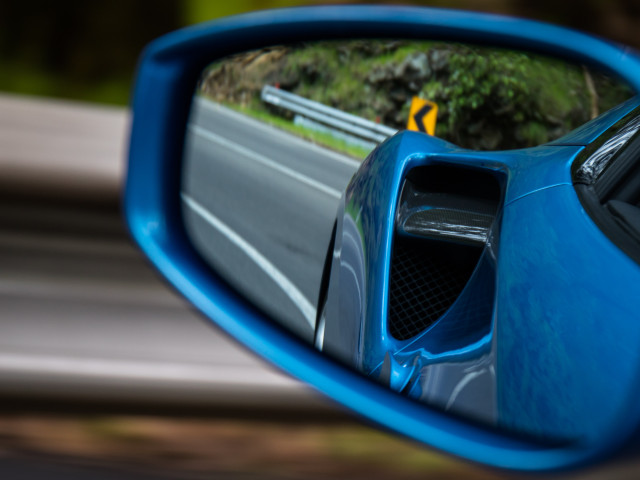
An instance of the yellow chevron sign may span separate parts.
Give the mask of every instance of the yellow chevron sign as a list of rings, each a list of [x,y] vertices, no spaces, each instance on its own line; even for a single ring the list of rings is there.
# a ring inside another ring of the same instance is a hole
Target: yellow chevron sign
[[[413,97],[410,109],[409,117],[407,125],[407,129],[410,130],[419,131],[433,136],[435,131],[438,107],[436,103],[431,101],[422,99],[418,97]]]

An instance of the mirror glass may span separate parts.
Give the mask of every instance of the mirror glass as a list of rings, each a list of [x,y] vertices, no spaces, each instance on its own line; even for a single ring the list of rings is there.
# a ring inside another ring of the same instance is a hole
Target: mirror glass
[[[523,52],[459,44],[394,40],[353,40],[277,46],[246,52],[214,62],[203,71],[195,89],[186,138],[182,179],[183,215],[187,230],[197,250],[211,267],[258,308],[305,341],[396,390],[426,403],[484,423],[496,424],[495,381],[491,353],[455,361],[440,361],[428,366],[428,374],[415,389],[410,383],[420,369],[426,371],[421,359],[366,345],[374,331],[360,305],[371,274],[357,253],[366,250],[358,221],[362,208],[384,209],[384,205],[355,205],[341,200],[347,186],[371,151],[405,128],[471,150],[503,150],[529,148],[555,140],[633,96],[625,84],[583,66]],[[416,296],[431,294],[412,283],[406,305],[390,302],[395,316],[422,316],[419,321],[404,322],[394,331],[379,331],[400,351],[445,315],[472,275],[482,275],[483,247],[490,239],[490,221],[500,201],[499,179],[489,177],[478,190],[474,178],[453,180],[445,167],[426,175],[418,172],[407,180],[401,193],[399,216],[406,214],[402,228],[410,235],[435,219],[413,214],[412,206],[426,194],[420,189],[431,181],[439,185],[460,184],[475,191],[477,208],[465,234],[453,232],[431,240],[440,263],[428,267],[445,271],[439,282],[448,284],[450,298],[434,311],[409,313]],[[420,249],[408,238],[403,261],[409,273],[420,261]],[[352,272],[351,280],[343,278],[338,287],[335,265]],[[452,238],[462,247],[453,253],[444,243]],[[458,350],[462,347],[442,332],[443,342]],[[342,235],[339,246],[333,242],[336,226]],[[540,433],[512,425],[514,430],[532,434]],[[481,314],[491,318],[491,302]],[[436,338],[434,350],[446,349]]]

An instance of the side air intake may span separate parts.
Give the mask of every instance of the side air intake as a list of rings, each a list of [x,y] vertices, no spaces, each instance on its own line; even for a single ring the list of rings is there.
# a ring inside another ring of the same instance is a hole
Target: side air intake
[[[464,288],[478,263],[483,249],[488,239],[500,202],[501,190],[497,180],[490,172],[447,166],[430,166],[413,169],[405,180],[397,212],[390,271],[388,328],[391,335],[398,340],[407,340],[420,333],[437,321],[454,303]]]

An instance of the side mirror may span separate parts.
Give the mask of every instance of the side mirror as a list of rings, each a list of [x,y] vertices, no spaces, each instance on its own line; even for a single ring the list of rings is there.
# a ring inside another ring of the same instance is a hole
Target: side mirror
[[[568,468],[608,456],[634,442],[640,422],[638,408],[640,337],[635,286],[640,284],[640,210],[639,121],[640,57],[628,49],[567,29],[521,19],[437,9],[381,6],[304,7],[253,13],[175,32],[151,43],[142,56],[136,85],[125,206],[132,235],[161,273],[205,315],[232,336],[279,367],[382,426],[449,453],[492,466],[532,471]]]

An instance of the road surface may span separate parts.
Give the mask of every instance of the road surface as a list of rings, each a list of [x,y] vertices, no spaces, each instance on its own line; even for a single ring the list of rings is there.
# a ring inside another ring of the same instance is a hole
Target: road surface
[[[322,269],[339,200],[348,182],[359,165],[357,161],[321,147],[199,97],[195,104],[186,141],[183,192],[185,218],[195,243],[204,257],[234,285],[275,318],[310,342],[315,324],[315,311]]]

